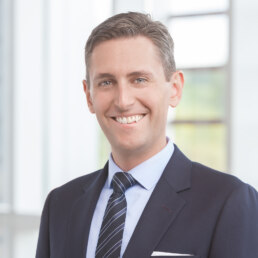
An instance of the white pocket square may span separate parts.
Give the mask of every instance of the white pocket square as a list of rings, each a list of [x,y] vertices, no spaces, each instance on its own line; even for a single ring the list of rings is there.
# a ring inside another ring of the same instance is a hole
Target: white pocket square
[[[184,254],[176,253],[164,252],[154,251],[151,256],[195,256],[192,254]]]

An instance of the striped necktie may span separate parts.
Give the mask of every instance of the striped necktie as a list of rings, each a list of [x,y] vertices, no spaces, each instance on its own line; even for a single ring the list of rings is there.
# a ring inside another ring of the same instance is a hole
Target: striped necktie
[[[105,258],[109,257],[116,258],[120,257],[121,246],[125,222],[127,206],[125,195],[125,191],[130,187],[134,185],[136,182],[132,175],[126,172],[117,172],[113,177],[111,185],[113,189],[113,192],[109,199],[105,212],[102,223],[95,255],[96,258]]]

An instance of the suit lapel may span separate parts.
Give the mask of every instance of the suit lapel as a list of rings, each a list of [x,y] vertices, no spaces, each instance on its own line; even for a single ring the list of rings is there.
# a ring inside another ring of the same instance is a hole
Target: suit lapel
[[[179,150],[176,146],[174,152],[150,198],[137,225],[123,256],[124,258],[137,257],[150,257],[152,252],[155,248],[169,227],[185,205],[185,200],[181,198],[179,192],[190,188],[191,163]]]
[[[79,258],[81,257],[85,258],[89,232],[94,211],[101,191],[103,187],[107,177],[108,165],[107,167],[107,163],[103,170],[95,177],[91,180],[88,181],[87,185],[84,186],[82,193],[75,202],[71,212],[70,218],[68,222],[67,234],[66,251],[66,257],[75,257]]]

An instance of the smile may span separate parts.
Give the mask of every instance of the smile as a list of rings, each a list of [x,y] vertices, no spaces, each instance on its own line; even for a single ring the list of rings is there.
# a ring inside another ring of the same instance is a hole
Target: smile
[[[114,117],[114,118],[118,123],[125,124],[137,123],[139,121],[145,116],[143,115],[133,115],[135,116],[123,117]]]

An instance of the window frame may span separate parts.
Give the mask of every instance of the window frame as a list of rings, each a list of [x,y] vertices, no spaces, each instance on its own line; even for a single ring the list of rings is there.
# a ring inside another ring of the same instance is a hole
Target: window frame
[[[225,97],[228,101],[225,104],[225,114],[224,119],[200,119],[202,120],[196,119],[174,119],[171,121],[169,121],[169,125],[190,125],[188,124],[195,125],[199,125],[197,126],[205,125],[220,124],[225,126],[226,134],[226,154],[227,154],[225,167],[227,172],[231,171],[230,167],[231,161],[231,154],[230,156],[231,150],[230,148],[231,144],[230,134],[231,128],[231,105],[232,105],[230,96],[231,90],[231,50],[230,45],[231,47],[232,33],[232,17],[231,13],[232,9],[232,0],[228,0],[228,8],[223,11],[211,11],[191,13],[184,13],[176,15],[168,15],[165,19],[165,23],[168,24],[174,19],[178,18],[182,19],[192,17],[217,16],[223,15],[228,17],[228,32],[229,30],[228,37],[228,55],[227,62],[223,65],[218,66],[188,67],[177,67],[177,70],[188,71],[198,71],[220,69],[224,69],[227,75],[225,84],[226,86],[225,93]]]

